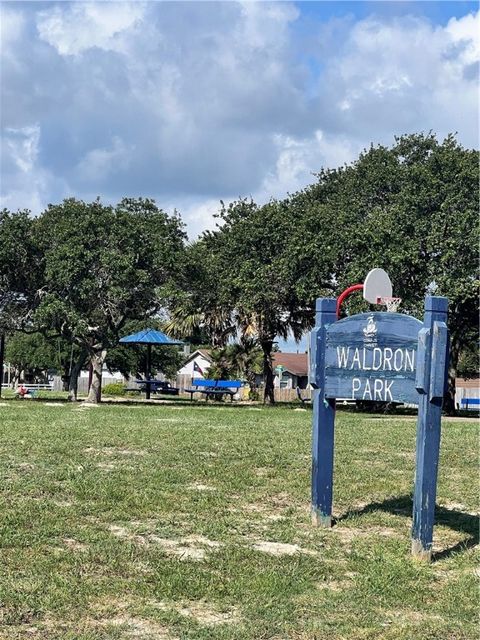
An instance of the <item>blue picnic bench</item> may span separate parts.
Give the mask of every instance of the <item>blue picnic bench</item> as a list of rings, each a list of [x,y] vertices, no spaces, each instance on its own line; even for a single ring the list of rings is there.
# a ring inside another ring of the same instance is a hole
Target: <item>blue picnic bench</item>
[[[468,409],[470,408],[475,409],[480,409],[480,398],[470,397],[472,398],[462,398],[461,401],[461,406],[460,408],[469,410]]]
[[[190,399],[193,400],[193,394],[197,392],[206,395],[206,401],[210,398],[221,398],[225,395],[229,395],[232,403],[233,401],[233,396],[236,394],[243,383],[238,380],[216,380],[210,379],[192,378],[191,388],[185,390],[186,393],[190,393]]]

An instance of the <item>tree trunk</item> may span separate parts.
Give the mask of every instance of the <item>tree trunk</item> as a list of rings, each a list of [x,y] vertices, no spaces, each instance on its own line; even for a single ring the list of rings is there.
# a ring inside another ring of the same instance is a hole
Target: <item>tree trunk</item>
[[[0,337],[0,376],[1,374],[0,383],[0,396],[1,398],[2,391],[2,387],[4,380],[4,364],[5,342],[5,336],[3,333]]]
[[[106,349],[92,352],[90,355],[90,361],[93,373],[91,386],[87,398],[87,402],[92,403],[99,403],[101,399],[102,370],[106,355]]]
[[[18,367],[14,367],[13,370],[10,381],[10,385],[11,389],[15,389],[17,387],[20,380],[20,373],[21,373]]]
[[[78,383],[78,377],[85,362],[86,356],[86,352],[81,352],[79,357],[72,367],[70,373],[68,383],[68,391],[69,393],[68,400],[73,402],[77,401]]]
[[[267,401],[271,404],[275,404],[274,393],[274,379],[272,361],[272,354],[273,340],[267,340],[265,341],[261,341],[261,346],[263,353],[263,363],[264,385],[264,405]]]
[[[449,415],[455,415],[456,411],[455,401],[457,372],[460,353],[460,344],[458,340],[453,337],[451,337],[449,353],[448,378],[448,383],[447,392],[444,399],[444,410]]]

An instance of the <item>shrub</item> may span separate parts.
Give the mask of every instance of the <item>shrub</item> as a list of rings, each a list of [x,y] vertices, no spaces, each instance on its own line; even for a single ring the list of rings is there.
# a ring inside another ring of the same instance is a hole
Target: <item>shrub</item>
[[[102,393],[106,395],[121,396],[125,395],[125,388],[123,383],[112,383],[105,385],[102,390]]]

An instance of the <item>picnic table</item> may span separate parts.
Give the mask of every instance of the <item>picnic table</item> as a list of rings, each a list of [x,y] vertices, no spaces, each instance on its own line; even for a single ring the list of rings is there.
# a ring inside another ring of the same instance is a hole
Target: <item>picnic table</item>
[[[150,392],[159,394],[172,395],[179,395],[179,388],[171,386],[168,382],[158,380],[154,379],[136,380],[134,382],[142,388],[140,390],[146,392],[148,399]]]
[[[192,378],[191,389],[185,389],[185,392],[190,393],[190,399],[193,400],[193,394],[197,392],[205,395],[207,402],[209,398],[216,398],[221,399],[225,395],[229,395],[232,403],[233,401],[233,396],[236,394],[243,383],[238,380],[218,380],[208,379]]]

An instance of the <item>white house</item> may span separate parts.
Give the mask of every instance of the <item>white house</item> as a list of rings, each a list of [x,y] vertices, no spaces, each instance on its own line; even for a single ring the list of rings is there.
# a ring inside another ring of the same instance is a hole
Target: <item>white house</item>
[[[190,355],[178,372],[178,375],[185,375],[194,378],[208,378],[207,371],[212,362],[209,350],[203,349],[198,349],[193,352]]]

